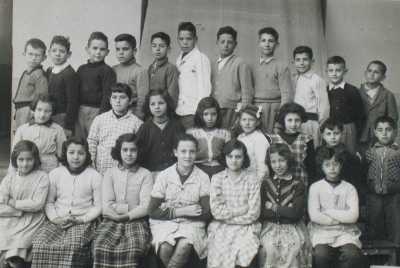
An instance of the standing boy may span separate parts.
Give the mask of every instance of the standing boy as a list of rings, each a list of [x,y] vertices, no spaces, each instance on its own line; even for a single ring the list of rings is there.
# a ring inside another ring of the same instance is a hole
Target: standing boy
[[[142,123],[142,121],[133,114],[129,107],[132,100],[132,95],[131,88],[126,84],[118,83],[111,87],[111,95],[109,99],[112,109],[109,111],[97,116],[94,120],[87,139],[92,160],[96,170],[103,174],[107,169],[113,167],[117,162],[111,158],[111,148],[115,146],[115,142],[120,135],[127,133],[132,133],[136,134]]]
[[[143,105],[147,94],[149,89],[148,77],[146,69],[136,62],[135,56],[137,51],[136,45],[136,41],[135,37],[126,33],[117,35],[114,40],[115,44],[117,60],[120,61],[118,65],[112,66],[116,74],[118,83],[123,83],[128,84],[131,89],[132,93],[132,99],[131,108],[134,114],[140,118],[144,117],[142,110]]]
[[[178,100],[179,92],[178,81],[179,73],[177,67],[168,61],[167,55],[170,49],[170,36],[163,32],[157,32],[151,36],[151,46],[152,52],[154,59],[153,63],[149,66],[148,70],[149,80],[149,89],[154,90],[167,90],[169,94],[174,101],[174,105],[176,105]]]
[[[33,100],[40,94],[48,94],[48,84],[41,64],[46,58],[45,51],[46,53],[46,45],[40,39],[32,38],[26,42],[23,55],[25,56],[26,67],[19,81],[17,90],[13,100],[15,107],[15,114],[14,116],[16,128],[30,121],[31,117],[32,117],[30,107]]]
[[[236,119],[235,112],[236,107],[239,103],[244,107],[252,102],[254,94],[251,77],[251,71],[247,64],[240,58],[233,54],[235,48],[237,44],[237,32],[230,26],[220,27],[217,33],[217,44],[219,51],[219,58],[211,64],[211,72],[212,95],[218,102],[221,108],[222,127],[228,129],[232,127]]]
[[[62,126],[67,137],[72,136],[77,118],[79,106],[78,100],[79,96],[79,77],[75,71],[67,61],[71,55],[70,46],[70,41],[65,36],[54,36],[51,42],[49,50],[49,56],[53,64],[53,66],[49,68],[46,73],[48,78],[49,88],[49,94],[55,101],[54,111],[53,113],[52,120]]]
[[[362,149],[364,149],[370,146],[374,135],[374,123],[378,117],[385,115],[391,117],[397,124],[398,118],[398,113],[396,100],[392,92],[384,87],[382,83],[386,76],[387,67],[382,61],[374,60],[369,63],[365,72],[365,83],[361,85],[360,92],[364,106],[366,118],[361,134],[360,141]]]
[[[320,126],[329,116],[329,111],[330,109],[328,96],[326,88],[326,84],[324,80],[312,70],[312,65],[314,61],[312,49],[306,46],[297,46],[293,53],[294,63],[296,70],[296,74],[294,75],[295,93],[294,101],[304,107],[306,112],[306,121],[302,126],[302,130],[304,133],[312,136],[316,147],[320,144]]]
[[[275,50],[279,44],[279,33],[273,28],[267,27],[259,30],[258,35],[258,42],[260,54],[259,60],[252,66],[252,70],[254,85],[254,103],[258,106],[262,106],[262,123],[265,129],[268,133],[272,133],[274,129],[274,125],[280,108],[283,104],[290,102],[293,98],[293,92],[290,78],[290,74],[288,66],[274,56]]]
[[[176,62],[177,67],[180,73],[179,78],[179,94],[176,112],[180,119],[183,126],[187,129],[194,127],[194,115],[199,101],[203,98],[209,96],[211,92],[210,71],[210,63],[208,57],[204,54],[200,52],[196,45],[197,41],[197,36],[196,29],[192,22],[181,22],[178,27],[178,41],[181,51]]]
[[[390,240],[396,243],[400,243],[400,216],[399,212],[400,208],[400,146],[394,142],[396,135],[396,122],[391,118],[387,116],[382,116],[377,118],[374,128],[374,133],[377,141],[371,148],[366,151],[366,161],[368,165],[367,182],[369,191],[367,195],[368,219],[368,231],[369,239],[376,240]]]
[[[327,62],[327,70],[326,70],[329,83],[328,86],[328,95],[330,107],[330,118],[338,121],[343,124],[343,128],[342,139],[350,153],[356,153],[357,143],[365,115],[362,101],[358,89],[352,85],[344,81],[344,77],[347,72],[345,60],[339,56],[331,56]]]
[[[89,37],[86,49],[89,59],[87,63],[80,66],[77,71],[80,81],[80,104],[78,116],[79,135],[84,138],[87,137],[91,124],[95,116],[110,109],[109,96],[110,98],[110,87],[116,82],[116,77],[112,68],[103,61],[109,52],[107,36],[101,32],[93,32]]]

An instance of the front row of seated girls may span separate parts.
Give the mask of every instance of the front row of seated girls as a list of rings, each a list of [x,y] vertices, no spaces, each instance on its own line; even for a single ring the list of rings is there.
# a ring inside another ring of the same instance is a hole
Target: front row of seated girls
[[[317,151],[317,162],[325,177],[311,185],[308,204],[310,220],[308,231],[303,222],[305,207],[305,184],[296,174],[294,157],[287,144],[273,144],[268,148],[266,162],[272,173],[261,182],[248,167],[250,163],[246,147],[240,140],[232,139],[224,145],[222,153],[224,170],[213,176],[210,183],[209,176],[194,164],[198,143],[192,135],[184,134],[178,138],[173,150],[177,163],[159,173],[153,187],[153,178],[150,172],[137,164],[140,156],[137,146],[137,137],[133,134],[123,134],[118,139],[111,155],[120,164],[106,172],[104,178],[92,168],[87,142],[73,137],[63,144],[61,166],[50,172],[48,180],[46,173],[39,171],[40,161],[37,147],[31,142],[23,140],[17,143],[12,154],[12,165],[18,172],[11,173],[2,181],[0,189],[0,252],[8,267],[26,267],[26,263],[32,262],[32,267],[92,267],[125,267],[143,267],[143,261],[151,245],[165,267],[185,267],[190,255],[195,252],[200,259],[207,257],[208,267],[234,268],[239,267],[253,267],[258,258],[259,267],[312,267],[311,248],[313,252],[313,267],[364,267],[364,260],[360,250],[359,231],[355,224],[358,217],[358,196],[354,187],[342,179],[341,172],[344,161],[343,152],[325,146]],[[149,224],[146,218],[147,214],[150,218]]]

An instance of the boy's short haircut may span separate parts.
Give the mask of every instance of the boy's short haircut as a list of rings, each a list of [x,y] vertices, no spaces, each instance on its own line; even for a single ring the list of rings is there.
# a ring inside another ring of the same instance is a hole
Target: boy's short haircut
[[[310,59],[313,59],[313,52],[311,48],[307,46],[298,46],[294,49],[293,53],[293,57],[294,59],[297,54],[302,54],[304,53],[308,55]]]
[[[133,35],[125,33],[124,33],[116,36],[114,40],[116,42],[126,41],[132,48],[132,49],[136,49],[137,44],[136,39]]]
[[[110,91],[111,89],[111,94],[114,93],[125,93],[131,101],[132,95],[132,91],[128,84],[122,83],[117,83],[112,86],[111,85]]]
[[[343,132],[344,128],[343,124],[340,122],[332,118],[328,118],[328,119],[324,121],[320,127],[320,132],[323,133],[325,129],[334,130],[336,128],[337,128],[341,131],[339,132]]]
[[[397,124],[393,118],[389,116],[383,115],[385,116],[381,116],[376,119],[374,123],[374,129],[376,129],[379,123],[387,123],[394,129],[398,128],[397,127]]]
[[[192,33],[193,38],[196,38],[197,36],[196,28],[194,24],[191,22],[180,22],[178,26],[178,34],[182,31],[188,31]]]
[[[387,70],[387,66],[382,61],[378,60],[374,60],[368,63],[370,64],[367,65],[367,69],[371,64],[374,64],[379,65],[384,76],[385,75],[386,75]]]
[[[28,40],[25,45],[24,50],[25,52],[28,45],[35,49],[41,49],[43,50],[43,54],[45,54],[45,52],[47,49],[47,48],[44,42],[41,40],[37,38],[32,38]]]
[[[164,32],[156,32],[158,33],[154,33],[151,37],[151,41],[152,43],[154,39],[159,38],[166,43],[167,47],[170,47],[170,36]]]
[[[333,56],[329,57],[327,61],[327,65],[330,64],[343,64],[344,67],[346,67],[346,63],[344,58],[340,56],[334,55],[336,56]]]
[[[70,44],[69,38],[59,35],[57,35],[53,37],[50,44],[50,48],[51,48],[53,44],[57,44],[62,46],[64,46],[68,53],[70,51],[70,47],[71,43]]]
[[[30,108],[32,111],[36,111],[35,110],[39,101],[50,104],[52,108],[52,114],[54,115],[56,111],[55,112],[56,104],[56,100],[51,96],[47,94],[43,93],[40,94],[39,93],[31,103]]]
[[[237,42],[237,32],[233,27],[229,26],[225,26],[220,28],[219,29],[217,33],[217,41],[221,35],[224,34],[228,34],[232,36],[235,42],[236,40]]]
[[[185,133],[182,133],[178,135],[173,147],[176,150],[178,147],[180,142],[187,141],[191,142],[195,144],[195,146],[197,151],[199,144],[198,146],[198,141],[193,135]]]
[[[260,38],[262,34],[268,34],[274,37],[275,41],[278,42],[279,40],[279,35],[278,33],[274,28],[270,27],[266,27],[261,29],[258,31],[258,35]]]
[[[98,31],[96,32],[92,32],[89,37],[88,41],[87,46],[90,47],[92,41],[95,40],[100,40],[105,42],[106,44],[107,49],[108,47],[108,39],[106,35],[103,33]]]

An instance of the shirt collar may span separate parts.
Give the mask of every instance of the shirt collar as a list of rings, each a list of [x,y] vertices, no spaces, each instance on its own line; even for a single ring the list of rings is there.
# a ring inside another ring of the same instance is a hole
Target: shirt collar
[[[38,69],[42,69],[42,65],[39,65],[35,67],[31,70],[30,71],[26,70],[24,71],[28,74],[32,74],[31,73]]]
[[[61,65],[54,65],[51,69],[51,71],[53,74],[57,74],[64,70],[64,69],[70,65],[68,64],[70,63],[66,62]]]
[[[344,89],[345,83],[345,81],[342,81],[342,82],[336,85],[335,85],[331,83],[329,83],[329,90],[338,89]]]
[[[400,149],[400,146],[395,142],[391,143],[390,145],[386,145],[386,146],[381,144],[378,142],[376,142],[373,147],[376,148],[380,148],[387,147],[391,149],[397,150]]]
[[[119,164],[118,165],[118,169],[120,169],[122,171],[126,171],[134,173],[137,172],[138,168],[139,170],[139,165],[136,165],[136,164],[129,168],[125,168],[123,165]]]
[[[46,122],[41,124],[35,122],[33,118],[28,122],[29,126],[35,125],[42,126],[42,125],[48,127],[50,127],[51,126],[53,122],[52,119],[50,119]]]
[[[136,58],[134,57],[133,56],[130,60],[124,63],[122,63],[122,65],[127,66],[129,66],[136,63]]]
[[[226,62],[227,61],[234,56],[233,52],[232,54],[224,58],[219,57],[217,61],[217,63],[219,63],[225,61]]]
[[[186,61],[190,60],[191,57],[196,54],[199,53],[199,50],[196,45],[191,51],[184,56],[183,57],[183,53],[181,52],[178,57],[177,64],[178,65],[184,64]]]
[[[282,179],[280,180],[290,181],[294,178],[293,177],[291,174],[287,174],[283,176],[279,176],[275,174],[274,173],[273,179],[275,180]]]
[[[260,57],[259,59],[259,63],[260,65],[265,64],[267,64],[272,61],[276,59],[275,57],[266,58]]]
[[[111,109],[112,116],[117,119],[119,119],[127,117],[131,115],[132,114],[131,110],[127,109],[129,110],[123,115],[118,115]]]
[[[307,78],[307,79],[311,79],[314,74],[314,73],[311,69],[306,72],[301,74],[299,73],[297,73],[299,77],[301,76]]]
[[[163,59],[159,60],[155,60],[152,65],[154,69],[159,68],[165,65],[168,61],[168,57],[164,57]]]

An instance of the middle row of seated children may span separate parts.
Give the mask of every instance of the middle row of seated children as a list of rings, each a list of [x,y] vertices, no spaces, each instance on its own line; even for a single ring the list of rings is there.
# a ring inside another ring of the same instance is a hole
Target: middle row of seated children
[[[221,163],[225,169],[212,177],[211,184],[208,175],[194,165],[198,143],[192,135],[184,134],[179,136],[173,150],[178,162],[159,173],[153,185],[153,177],[150,172],[139,165],[140,153],[135,134],[127,133],[121,135],[117,140],[111,154],[119,164],[106,172],[103,178],[97,171],[90,167],[91,161],[87,143],[81,139],[72,138],[63,143],[61,166],[51,171],[49,175],[39,170],[40,162],[38,149],[34,143],[23,140],[17,143],[12,154],[12,164],[16,171],[7,175],[0,185],[0,228],[5,228],[2,233],[0,253],[5,262],[18,268],[32,261],[32,267],[89,267],[93,261],[93,267],[140,267],[152,244],[164,267],[184,267],[193,250],[201,260],[207,257],[208,267],[232,268],[237,267],[250,267],[258,254],[259,267],[312,267],[334,267],[339,263],[348,267],[366,267],[361,251],[360,232],[355,224],[358,217],[358,197],[356,189],[343,179],[342,168],[346,164],[344,152],[325,147],[317,151],[317,165],[324,175],[322,179],[311,185],[308,200],[309,225],[307,230],[303,221],[306,205],[306,188],[304,182],[296,176],[294,155],[286,144],[272,144],[267,152],[265,162],[271,170],[262,183],[253,171],[248,169],[250,161],[245,144],[236,139],[229,140],[223,147]],[[150,223],[144,218],[150,215]],[[13,233],[19,233],[18,241]]]
[[[237,43],[237,33],[231,26],[221,27],[217,33],[217,44],[219,51],[219,58],[210,64],[207,56],[200,52],[196,44],[198,38],[195,26],[190,22],[182,22],[178,28],[178,41],[181,51],[177,61],[177,67],[168,62],[168,51],[170,47],[170,37],[162,32],[152,35],[151,43],[154,60],[147,71],[136,62],[136,40],[131,34],[120,34],[115,39],[116,54],[119,64],[111,68],[104,61],[109,52],[107,36],[100,32],[95,32],[90,35],[86,48],[89,58],[88,63],[80,66],[76,74],[68,63],[71,53],[69,40],[62,36],[55,36],[51,42],[49,52],[53,65],[47,70],[48,90],[50,95],[56,97],[56,106],[54,110],[53,120],[63,126],[67,137],[74,133],[87,138],[94,117],[110,108],[109,98],[111,86],[116,82],[127,84],[132,92],[130,107],[134,114],[144,120],[145,95],[152,89],[166,90],[174,100],[175,110],[182,125],[187,129],[194,127],[194,117],[199,101],[206,96],[213,96],[221,106],[222,128],[230,129],[236,120],[235,108],[253,103],[263,108],[260,119],[264,130],[270,133],[278,131],[279,125],[276,121],[279,107],[293,100],[304,107],[306,112],[306,120],[302,126],[302,131],[313,137],[315,148],[320,144],[320,126],[329,116],[344,124],[344,141],[351,152],[355,153],[357,149],[357,138],[361,138],[363,151],[371,144],[373,124],[376,118],[382,115],[389,115],[397,121],[398,117],[396,102],[393,94],[382,85],[387,68],[382,61],[370,61],[365,72],[365,82],[359,90],[344,80],[347,70],[345,60],[339,56],[330,57],[326,63],[327,83],[313,71],[312,67],[314,59],[312,49],[306,46],[298,46],[293,51],[293,63],[296,70],[292,76],[287,65],[275,57],[275,51],[279,44],[279,33],[271,27],[262,28],[258,33],[260,57],[256,64],[248,65],[234,53]],[[24,53],[27,61],[27,69],[22,76],[14,100],[16,111],[16,126],[29,121],[29,106],[38,94],[47,92],[47,83],[41,71],[41,64],[45,58],[46,45],[38,39],[31,39],[26,44]],[[41,56],[32,60],[33,52]]]

